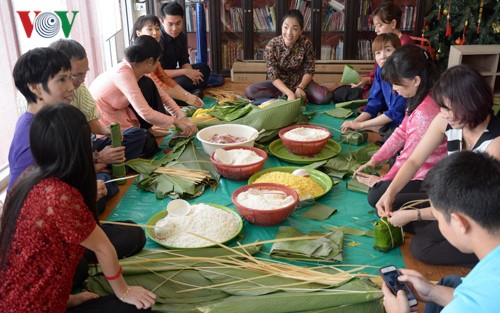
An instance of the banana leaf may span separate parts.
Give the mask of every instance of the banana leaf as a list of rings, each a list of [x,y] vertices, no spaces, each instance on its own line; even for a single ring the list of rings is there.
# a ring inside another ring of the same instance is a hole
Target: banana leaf
[[[371,143],[369,144],[364,146],[352,152],[352,156],[356,161],[359,165],[361,165],[369,161],[371,158],[380,148],[378,145]]]
[[[233,121],[245,115],[254,109],[258,109],[251,104],[249,100],[239,100],[235,101],[218,103],[213,107],[214,111],[208,113],[220,120],[223,120],[229,122]]]
[[[301,217],[317,220],[325,220],[327,219],[338,210],[337,209],[318,203],[314,204],[314,205],[301,215]]]
[[[198,308],[203,312],[208,313],[214,313],[225,312],[232,313],[236,312],[240,313],[267,312],[265,313],[298,312],[315,312],[323,309],[341,307],[345,308],[351,305],[353,306],[352,312],[358,312],[354,310],[357,305],[364,303],[372,303],[374,308],[369,312],[380,312],[380,304],[378,300],[382,295],[381,291],[372,283],[365,279],[355,279],[335,289],[328,289],[316,292],[308,293],[296,293],[282,292],[259,296],[250,297],[236,296],[232,296],[212,304]]]
[[[374,237],[374,231],[372,230],[363,230],[354,228],[344,227],[340,227],[332,225],[324,225],[321,227],[330,231],[341,231],[345,233],[343,234],[358,236],[363,236]]]
[[[384,313],[385,310],[380,300],[377,299],[372,301],[355,304],[345,305],[334,307],[318,310],[315,311],[315,313],[349,313],[353,312],[358,313]],[[307,311],[297,312],[295,313],[311,313],[308,309]]]
[[[367,104],[368,100],[366,99],[361,99],[359,100],[355,100],[338,103],[335,104],[336,108],[343,108],[353,110],[355,110]]]
[[[153,308],[153,312],[303,312],[318,311],[330,308],[337,310],[332,312],[350,312],[343,310],[372,307],[372,312],[378,312],[381,293],[377,286],[366,279],[354,277],[332,285],[309,283],[294,279],[275,276],[263,277],[263,272],[240,268],[216,267],[217,263],[201,261],[192,258],[200,256],[211,257],[215,261],[226,258],[230,260],[241,257],[231,251],[221,248],[206,248],[187,250],[145,250],[136,256],[120,261],[123,268],[123,274],[128,284],[142,286],[157,294],[157,301]],[[112,294],[112,289],[104,278],[99,267],[93,267],[86,288],[101,295]],[[340,271],[333,267],[322,267],[317,271],[334,275]],[[245,248],[246,253],[251,255],[259,251],[260,245]],[[262,295],[262,290],[272,293]],[[244,251],[240,248],[233,248],[237,251]],[[232,288],[230,282],[236,282]],[[200,289],[194,290],[197,287],[207,287]],[[229,283],[224,286],[219,285],[224,283]],[[292,301],[294,305],[288,305]],[[187,259],[183,260],[184,255]]]
[[[303,101],[302,99],[297,99],[292,101],[283,101],[272,105],[262,109],[258,108],[253,108],[252,111],[244,116],[234,120],[230,123],[244,124],[255,128],[258,130],[265,129],[269,131],[282,128],[296,123],[303,115],[302,111]],[[216,121],[202,122],[196,123],[196,124],[199,129],[210,126],[227,123],[227,121],[221,120]]]
[[[361,182],[355,177],[354,177],[347,181],[346,184],[346,188],[349,190],[362,193],[368,194],[370,187],[365,184]]]
[[[365,131],[348,131],[346,132],[341,134],[340,141],[343,142],[353,145],[359,146],[360,145],[367,141],[368,137],[368,133]]]
[[[386,252],[390,250],[403,244],[404,242],[404,235],[403,228],[394,226],[388,221],[386,217],[384,217],[374,223],[374,248],[382,252]]]
[[[273,293],[281,291],[294,292],[314,292],[324,288],[335,287],[322,284],[316,283],[305,283],[297,284],[297,280],[290,278],[275,276],[269,276],[263,277],[263,274],[255,271],[231,268],[221,268],[208,271],[202,271],[201,274],[215,285],[222,285],[216,288],[231,295],[248,296],[255,296]],[[239,283],[233,283],[235,280]]]
[[[347,176],[351,175],[360,165],[353,158],[348,155],[342,153],[332,158],[325,164],[323,166],[327,175],[341,179],[343,179]]]
[[[157,199],[163,199],[168,197],[174,199],[180,198],[187,199],[191,199],[201,195],[207,186],[215,190],[220,175],[215,169],[208,156],[200,150],[195,147],[191,137],[184,140],[176,144],[172,150],[162,158],[155,160],[136,159],[128,161],[128,165],[141,174],[138,178],[137,187],[156,194]],[[167,167],[188,168],[205,170],[209,172],[210,177],[198,182],[166,174],[154,173],[155,168],[162,167]]]
[[[336,261],[340,262],[343,260],[342,255],[343,233],[340,231],[331,233],[315,232],[308,233],[311,236],[323,236],[322,238],[307,240],[296,240],[292,241],[276,242],[272,245],[270,253],[271,257],[278,257],[290,259],[299,259]],[[276,235],[276,239],[298,237],[305,236],[292,226],[281,226]]]
[[[150,160],[151,159],[143,159],[139,158],[126,161],[125,164],[134,170],[138,173],[144,175],[150,175],[157,167],[162,166],[180,157],[183,152],[188,144],[191,143],[194,137],[188,137],[181,141],[176,144],[169,153],[165,154],[162,158]]]
[[[336,118],[342,119],[346,119],[353,115],[354,113],[354,112],[348,109],[337,107],[337,108],[325,111],[323,113]]]
[[[358,84],[360,81],[360,75],[351,65],[347,64],[344,67],[344,68],[340,83],[345,84]]]

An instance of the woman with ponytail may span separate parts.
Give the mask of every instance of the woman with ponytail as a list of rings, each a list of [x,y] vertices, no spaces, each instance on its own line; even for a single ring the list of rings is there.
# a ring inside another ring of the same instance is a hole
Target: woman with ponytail
[[[407,98],[405,117],[399,127],[397,127],[378,152],[365,164],[358,169],[354,174],[359,180],[371,187],[368,196],[368,202],[374,207],[377,202],[395,177],[401,167],[413,152],[425,133],[431,122],[439,112],[439,108],[430,95],[430,91],[436,80],[435,67],[428,53],[419,47],[410,45],[401,47],[388,57],[382,69],[382,78],[393,86],[393,90],[398,92],[400,96]],[[425,198],[425,194],[420,190],[423,179],[428,171],[440,160],[446,155],[446,144],[443,140],[428,158],[425,163],[413,177],[399,192],[395,204],[397,208],[410,200]],[[400,154],[396,157],[395,162],[388,172],[382,178],[364,173],[365,167],[373,167],[393,157],[400,150]],[[380,212],[380,216],[386,216]]]

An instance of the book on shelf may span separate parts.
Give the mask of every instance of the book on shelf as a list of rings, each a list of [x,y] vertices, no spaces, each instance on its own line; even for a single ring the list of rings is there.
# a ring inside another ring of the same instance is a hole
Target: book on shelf
[[[243,24],[243,9],[240,7],[230,7],[229,10],[223,10],[221,14],[221,19],[224,27],[224,31],[235,32],[242,32],[243,28],[242,26]]]
[[[253,18],[254,30],[259,31],[275,31],[276,27],[275,19],[274,7],[270,7],[266,6],[254,8],[253,11]]]
[[[401,30],[410,30],[414,29],[415,25],[414,26],[415,20],[415,7],[410,5],[406,5],[402,7],[402,11],[401,26],[400,24]]]
[[[365,39],[361,39],[359,40],[358,41],[358,59],[363,60],[373,60],[373,55],[371,45],[371,40]]]
[[[338,11],[343,11],[345,8],[344,1],[329,0],[329,5],[333,8]]]
[[[242,44],[240,41],[229,41],[231,42],[226,42],[222,44],[221,48],[222,62],[222,68],[225,69],[229,69],[231,68],[233,63],[237,60],[241,60],[243,55]]]
[[[338,11],[333,8],[334,7],[330,7],[325,9],[323,14],[322,21],[322,31],[328,31],[326,32],[337,31],[344,31],[345,29],[345,18],[344,11]]]
[[[343,60],[344,52],[344,44],[343,40],[339,40],[335,49],[335,60]]]
[[[320,55],[320,59],[323,60],[331,60],[335,58],[332,58],[332,54],[333,52],[333,57],[335,57],[335,47],[328,45],[321,45]]]
[[[300,10],[304,17],[304,30],[306,31],[310,31],[311,29],[311,0],[292,0],[290,3],[290,9],[295,9]]]
[[[186,5],[185,9],[186,29],[187,32],[196,32],[197,30],[197,26],[196,9],[194,5]],[[209,20],[208,7],[204,6],[205,15],[206,27],[207,33],[209,30]]]

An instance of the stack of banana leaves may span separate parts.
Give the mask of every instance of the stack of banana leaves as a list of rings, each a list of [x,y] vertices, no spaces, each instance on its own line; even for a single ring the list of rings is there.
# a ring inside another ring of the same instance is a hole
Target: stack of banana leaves
[[[124,277],[128,284],[142,286],[154,292],[157,296],[156,303],[153,308],[153,312],[225,312],[229,313],[262,312],[270,313],[277,312],[368,312],[372,313],[383,312],[380,301],[382,294],[378,286],[372,283],[367,277],[331,266],[320,266],[312,268],[298,266],[280,262],[262,259],[253,255],[260,250],[260,245],[255,244],[231,248],[226,247],[182,250],[145,250],[139,255],[121,261]],[[112,294],[112,290],[105,279],[99,267],[94,267],[87,283],[87,289],[101,295]]]
[[[137,186],[141,189],[155,193],[158,199],[169,198],[175,199],[177,198],[190,199],[201,195],[207,187],[215,189],[220,177],[205,153],[194,146],[193,137],[189,137],[177,142],[170,152],[160,159],[146,160],[148,159],[135,159],[127,161],[125,164],[133,169],[139,174]]]
[[[272,104],[263,108],[250,104],[250,100],[246,99],[239,99],[230,101],[220,101],[210,109],[204,109],[208,115],[212,117],[205,120],[201,119],[190,120],[195,123],[199,129],[214,125],[226,123],[233,123],[247,125],[255,128],[259,131],[263,129],[270,131],[277,130],[295,123],[304,119],[302,108],[305,104],[303,99],[299,99],[291,101],[281,100],[276,101]],[[212,118],[217,116],[217,120]]]
[[[322,260],[339,262],[343,262],[342,251],[344,236],[343,231],[338,231],[327,233],[317,231],[313,231],[307,235],[319,237],[312,240],[300,240],[278,241],[273,244],[271,248],[270,255],[273,257],[277,257],[289,259],[304,260]],[[290,239],[304,236],[305,235],[292,226],[280,226],[276,236],[277,239],[286,238],[290,238]]]

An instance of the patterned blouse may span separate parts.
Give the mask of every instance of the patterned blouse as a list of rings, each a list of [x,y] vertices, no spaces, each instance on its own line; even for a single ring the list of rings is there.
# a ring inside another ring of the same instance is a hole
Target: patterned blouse
[[[39,182],[29,192],[19,213],[16,223],[16,228],[9,251],[8,266],[0,271],[0,312],[4,313],[31,312],[48,312],[52,313],[65,312],[67,303],[71,290],[75,270],[84,253],[84,248],[81,244],[97,226],[96,222],[78,190],[57,178],[47,178]]]
[[[267,80],[273,81],[279,79],[289,88],[293,90],[299,85],[304,75],[307,74],[314,75],[315,61],[315,57],[312,43],[309,39],[302,35],[301,35],[291,49],[287,48],[281,35],[272,39],[271,39],[266,46],[266,52],[265,56],[267,72]]]
[[[392,180],[396,175],[400,168],[411,155],[422,138],[434,118],[439,112],[439,108],[435,103],[431,96],[428,95],[416,109],[409,115],[405,116],[400,126],[394,130],[393,134],[388,139],[376,154],[371,157],[377,164],[387,160],[393,156],[400,148],[403,148],[389,172],[385,174],[382,180]],[[446,140],[443,140],[436,150],[429,156],[425,162],[419,169],[412,179],[415,180],[423,180],[429,170],[443,158],[446,156]]]

